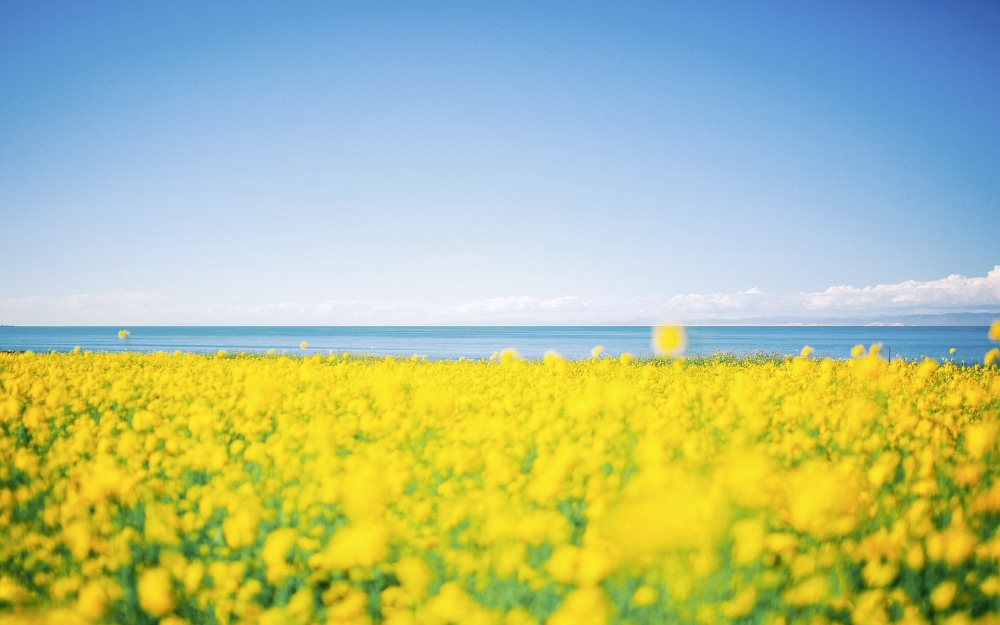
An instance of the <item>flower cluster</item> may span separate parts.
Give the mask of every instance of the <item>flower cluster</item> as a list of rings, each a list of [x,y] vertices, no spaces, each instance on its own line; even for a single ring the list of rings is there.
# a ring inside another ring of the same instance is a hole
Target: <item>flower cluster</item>
[[[810,358],[808,348],[795,358],[634,359],[627,355],[567,361],[552,353],[530,362],[509,351],[492,361],[258,355],[0,354],[0,622],[225,623],[548,624],[659,623],[994,623],[1000,616],[1000,454],[1000,375],[995,367],[883,360],[874,347],[844,361]],[[664,352],[682,343],[682,333],[659,335]]]

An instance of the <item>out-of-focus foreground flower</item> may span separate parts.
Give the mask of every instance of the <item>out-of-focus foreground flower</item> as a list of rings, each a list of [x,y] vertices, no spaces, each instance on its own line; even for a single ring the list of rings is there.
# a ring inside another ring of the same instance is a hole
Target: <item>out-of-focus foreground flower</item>
[[[652,347],[655,354],[662,356],[672,356],[677,355],[682,352],[685,344],[685,335],[683,327],[678,325],[663,325],[654,327],[652,337]]]

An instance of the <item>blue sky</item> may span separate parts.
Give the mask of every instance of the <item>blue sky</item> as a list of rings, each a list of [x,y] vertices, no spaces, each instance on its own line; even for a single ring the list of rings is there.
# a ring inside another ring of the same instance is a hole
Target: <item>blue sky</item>
[[[550,322],[627,321],[641,308],[650,316],[696,317],[705,310],[676,303],[696,300],[736,318],[781,312],[795,315],[1000,309],[1000,210],[1000,6],[993,2],[604,3],[135,3],[3,2],[0,10],[0,323],[392,323],[530,320],[523,310],[548,306]],[[882,294],[809,307],[816,294],[866,292]],[[767,299],[767,307],[731,303],[749,294]],[[603,317],[586,316],[601,301]]]

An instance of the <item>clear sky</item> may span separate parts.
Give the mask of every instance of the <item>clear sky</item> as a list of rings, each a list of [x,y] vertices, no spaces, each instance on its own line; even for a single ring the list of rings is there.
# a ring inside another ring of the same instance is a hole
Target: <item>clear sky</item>
[[[656,315],[697,316],[683,298],[769,298],[769,313],[822,314],[804,304],[817,293],[926,293],[929,287],[949,310],[1000,310],[1000,229],[1000,4],[993,2],[474,3],[8,2],[0,4],[0,323],[371,323],[531,321],[517,311],[542,307],[552,322],[631,320],[633,308]],[[896,312],[941,310],[907,294],[886,304]],[[760,310],[726,301],[719,310],[752,317]],[[601,319],[577,313],[605,305]]]

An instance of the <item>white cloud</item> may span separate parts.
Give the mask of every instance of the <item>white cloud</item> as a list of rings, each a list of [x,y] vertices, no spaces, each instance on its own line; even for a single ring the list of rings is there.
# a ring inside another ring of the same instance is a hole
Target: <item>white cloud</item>
[[[984,277],[969,278],[958,275],[951,275],[946,278],[926,282],[910,281],[894,284],[883,284],[861,288],[846,286],[831,287],[820,293],[807,294],[805,301],[807,307],[819,310],[837,309],[854,310],[876,307],[888,310],[913,309],[923,312],[931,312],[991,308],[996,308],[1000,302],[1000,264]]]
[[[1000,264],[984,277],[949,276],[935,281],[913,281],[864,287],[832,286],[823,291],[784,294],[768,293],[755,288],[731,293],[633,297],[499,297],[448,305],[419,302],[396,302],[373,300],[333,300],[313,303],[285,302],[263,305],[200,303],[144,292],[103,295],[76,295],[52,298],[33,297],[0,299],[0,323],[11,325],[58,325],[179,324],[265,325],[500,324],[648,324],[670,319],[688,323],[732,323],[781,320],[808,322],[812,320],[875,320],[889,316],[953,313],[1000,313]]]

